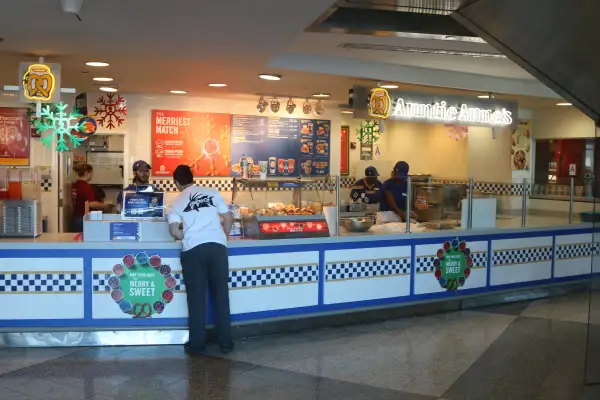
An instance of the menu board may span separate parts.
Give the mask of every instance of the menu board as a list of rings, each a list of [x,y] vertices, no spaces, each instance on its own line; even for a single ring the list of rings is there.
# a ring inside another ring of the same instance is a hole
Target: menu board
[[[30,147],[29,135],[30,135],[28,118],[26,109],[12,108],[0,108],[0,165],[23,166],[29,165]]]
[[[299,176],[300,172],[304,176],[328,175],[329,169],[330,121],[320,120],[305,120],[290,118],[277,118],[262,116],[234,115],[232,119],[231,138],[231,176],[240,176],[242,156],[246,156],[248,162],[253,165],[253,174],[257,175],[259,171],[258,162],[267,161],[267,176],[274,177]]]
[[[159,177],[172,177],[175,168],[181,164],[189,165],[192,169],[194,176],[229,176],[230,165],[230,127],[231,115],[210,113],[162,110],[152,110],[152,175]]]

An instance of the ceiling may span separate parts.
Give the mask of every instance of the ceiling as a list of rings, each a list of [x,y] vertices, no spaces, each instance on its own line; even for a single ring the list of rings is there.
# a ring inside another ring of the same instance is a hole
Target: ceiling
[[[399,35],[376,36],[306,31],[335,8],[334,0],[305,0],[298,2],[275,0],[229,1],[187,0],[86,0],[78,21],[75,15],[62,12],[59,0],[0,0],[0,17],[0,78],[0,85],[17,85],[19,61],[35,61],[37,56],[45,54],[47,62],[59,62],[62,66],[62,87],[75,87],[78,92],[98,89],[91,77],[106,76],[113,77],[122,92],[166,94],[171,90],[185,90],[194,95],[226,97],[239,94],[305,97],[317,92],[331,93],[333,102],[347,102],[349,88],[355,84],[373,85],[377,79],[404,82],[406,88],[421,90],[432,84],[448,87],[456,91],[470,89],[478,93],[491,91],[519,96],[529,95],[555,96],[523,70],[505,58],[496,59],[442,54],[396,51],[408,48],[498,53],[482,41],[443,40]],[[283,74],[281,82],[270,82],[259,79],[257,75],[264,72]],[[84,63],[89,60],[110,62],[109,68],[89,68]],[[375,49],[340,48],[349,43],[381,46]],[[404,3],[433,1],[451,3],[455,0],[397,0]],[[207,83],[228,83],[228,88],[208,88]],[[554,100],[530,99],[529,103],[546,105]],[[354,2],[391,3],[387,0],[349,0]],[[519,88],[535,86],[536,90],[501,90],[512,87]],[[432,80],[427,77],[443,75],[447,80]],[[326,62],[316,63],[314,56],[323,56]],[[342,67],[356,67],[343,74]],[[371,68],[362,68],[368,61]]]

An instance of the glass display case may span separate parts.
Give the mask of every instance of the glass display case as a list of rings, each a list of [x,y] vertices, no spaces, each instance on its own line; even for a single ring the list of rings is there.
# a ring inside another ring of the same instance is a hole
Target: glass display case
[[[253,239],[272,239],[295,238],[330,237],[329,225],[335,226],[336,222],[336,189],[335,182],[328,178],[317,179],[305,178],[281,179],[266,179],[268,180],[234,178],[232,200],[235,223],[240,229],[240,236]]]

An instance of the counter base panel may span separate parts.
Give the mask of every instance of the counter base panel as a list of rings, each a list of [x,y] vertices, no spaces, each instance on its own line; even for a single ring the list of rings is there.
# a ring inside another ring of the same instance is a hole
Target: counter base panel
[[[431,301],[423,303],[370,309],[360,309],[349,312],[328,313],[319,315],[292,316],[278,320],[264,321],[252,321],[248,323],[234,323],[233,336],[238,339],[268,335],[293,333],[315,329],[330,328],[380,322],[386,320],[436,313],[475,309],[481,307],[527,301],[589,291],[589,280],[580,280],[570,282],[558,283],[478,295],[470,297]],[[152,345],[180,345],[188,341],[188,329],[156,329],[148,330],[109,330],[28,332],[10,331],[0,332],[0,347],[74,347]],[[208,327],[208,341],[214,342],[216,338],[214,328]]]

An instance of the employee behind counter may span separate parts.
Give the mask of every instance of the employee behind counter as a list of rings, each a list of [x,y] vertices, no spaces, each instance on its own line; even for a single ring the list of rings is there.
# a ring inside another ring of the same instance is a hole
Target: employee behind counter
[[[406,219],[406,206],[408,186],[407,180],[409,169],[409,164],[403,161],[398,161],[392,172],[392,177],[383,184],[383,196],[380,202],[380,211],[377,215],[377,224],[396,222],[401,222]],[[417,214],[412,210],[410,218],[417,219]]]
[[[355,182],[351,188],[352,189],[350,195],[351,199],[355,202],[362,202],[368,204],[379,204],[383,196],[383,184],[378,179],[379,175],[377,170],[374,166],[370,166],[365,169],[365,177]]]

